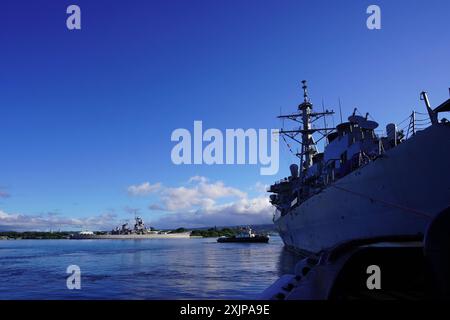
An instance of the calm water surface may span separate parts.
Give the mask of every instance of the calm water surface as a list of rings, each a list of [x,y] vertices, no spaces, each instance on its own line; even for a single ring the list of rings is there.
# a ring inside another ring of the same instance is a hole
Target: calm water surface
[[[207,239],[162,239],[140,240],[16,240],[0,241],[0,299],[254,299],[282,274],[292,272],[295,264],[300,258],[284,250],[281,239],[274,235],[268,244],[242,244],[234,243],[218,244],[215,238]],[[75,264],[81,268],[81,290],[68,290],[66,286],[66,267]]]

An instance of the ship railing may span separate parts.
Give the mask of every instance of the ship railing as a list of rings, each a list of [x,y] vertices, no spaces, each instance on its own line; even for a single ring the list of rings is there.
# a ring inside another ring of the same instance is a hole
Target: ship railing
[[[405,119],[398,124],[397,125],[400,131],[402,131],[405,139],[408,139],[416,134],[417,132],[425,129],[431,125],[431,121],[428,114],[423,113],[415,111],[411,111],[413,112]]]

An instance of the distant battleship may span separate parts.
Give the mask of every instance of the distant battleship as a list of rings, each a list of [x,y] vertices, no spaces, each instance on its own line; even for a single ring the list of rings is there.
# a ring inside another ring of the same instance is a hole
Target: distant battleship
[[[142,218],[135,216],[135,224],[133,229],[129,228],[127,223],[125,223],[106,234],[96,234],[90,231],[82,231],[78,233],[71,236],[72,239],[157,239],[180,238],[190,238],[190,232],[185,232],[173,233],[155,230],[152,228],[146,228]]]
[[[318,120],[334,113],[330,111],[315,112],[308,96],[306,81],[302,81],[304,100],[298,107],[297,113],[282,116],[278,118],[297,121],[301,126],[292,130],[279,130],[283,139],[288,138],[299,144],[301,151],[296,154],[300,159],[300,166],[294,164],[290,166],[291,175],[272,185],[268,190],[271,194],[270,201],[276,208],[274,222],[286,246],[304,254],[316,253],[341,243],[355,239],[367,239],[380,237],[422,235],[433,218],[450,206],[450,122],[445,118],[438,120],[439,113],[450,111],[450,99],[432,110],[426,92],[420,93],[427,109],[427,114],[413,112],[407,121],[404,130],[399,130],[395,124],[387,124],[385,137],[375,133],[378,123],[369,120],[368,115],[358,115],[356,109],[347,121],[333,127],[327,127],[325,120],[323,127],[317,127]],[[322,139],[326,144],[322,153],[318,149],[317,142]],[[428,119],[417,119],[421,115],[427,115]],[[318,141],[314,139],[317,134],[322,135]]]

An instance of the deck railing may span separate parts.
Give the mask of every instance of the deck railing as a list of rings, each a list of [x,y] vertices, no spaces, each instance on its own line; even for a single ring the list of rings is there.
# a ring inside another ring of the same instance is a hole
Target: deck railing
[[[397,125],[400,131],[403,131],[405,140],[409,138],[416,134],[417,132],[422,130],[426,128],[431,125],[431,121],[428,114],[422,113],[416,111],[412,111],[411,115],[402,121]]]

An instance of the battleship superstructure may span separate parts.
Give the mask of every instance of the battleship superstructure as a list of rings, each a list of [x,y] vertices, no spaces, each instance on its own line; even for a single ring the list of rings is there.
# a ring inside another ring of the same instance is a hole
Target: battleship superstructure
[[[140,234],[154,234],[159,232],[157,231],[156,231],[152,228],[146,228],[142,218],[138,216],[135,216],[135,224],[133,229],[130,229],[127,222],[122,224],[123,225],[116,227],[113,231],[112,229],[111,234],[117,235]]]
[[[70,237],[73,239],[123,239],[121,240],[130,239],[169,239],[190,238],[190,231],[182,232],[176,232],[156,230],[154,228],[145,226],[143,219],[135,214],[134,218],[135,222],[133,229],[128,226],[128,221],[115,228],[111,232],[105,233],[94,233],[90,231],[83,231],[79,233],[75,234]]]
[[[396,124],[387,124],[385,136],[375,131],[379,124],[369,119],[369,115],[357,115],[357,108],[348,119],[335,127],[317,126],[318,120],[334,113],[330,111],[315,112],[308,95],[306,81],[302,81],[304,101],[298,106],[298,113],[278,117],[295,121],[301,125],[293,130],[280,129],[280,135],[293,140],[300,145],[301,151],[296,154],[300,159],[300,165],[290,165],[290,176],[270,186],[270,202],[276,207],[274,222],[286,246],[302,253],[315,253],[346,241],[387,236],[424,234],[429,223],[438,214],[450,206],[450,122],[446,119],[438,119],[439,113],[450,111],[450,99],[432,110],[426,92],[420,94],[426,105],[427,114],[413,112],[406,122],[406,128],[400,131]],[[325,141],[324,151],[320,152],[317,144],[320,140]],[[428,119],[418,119],[418,115],[427,115]],[[316,141],[317,134],[322,136]]]

